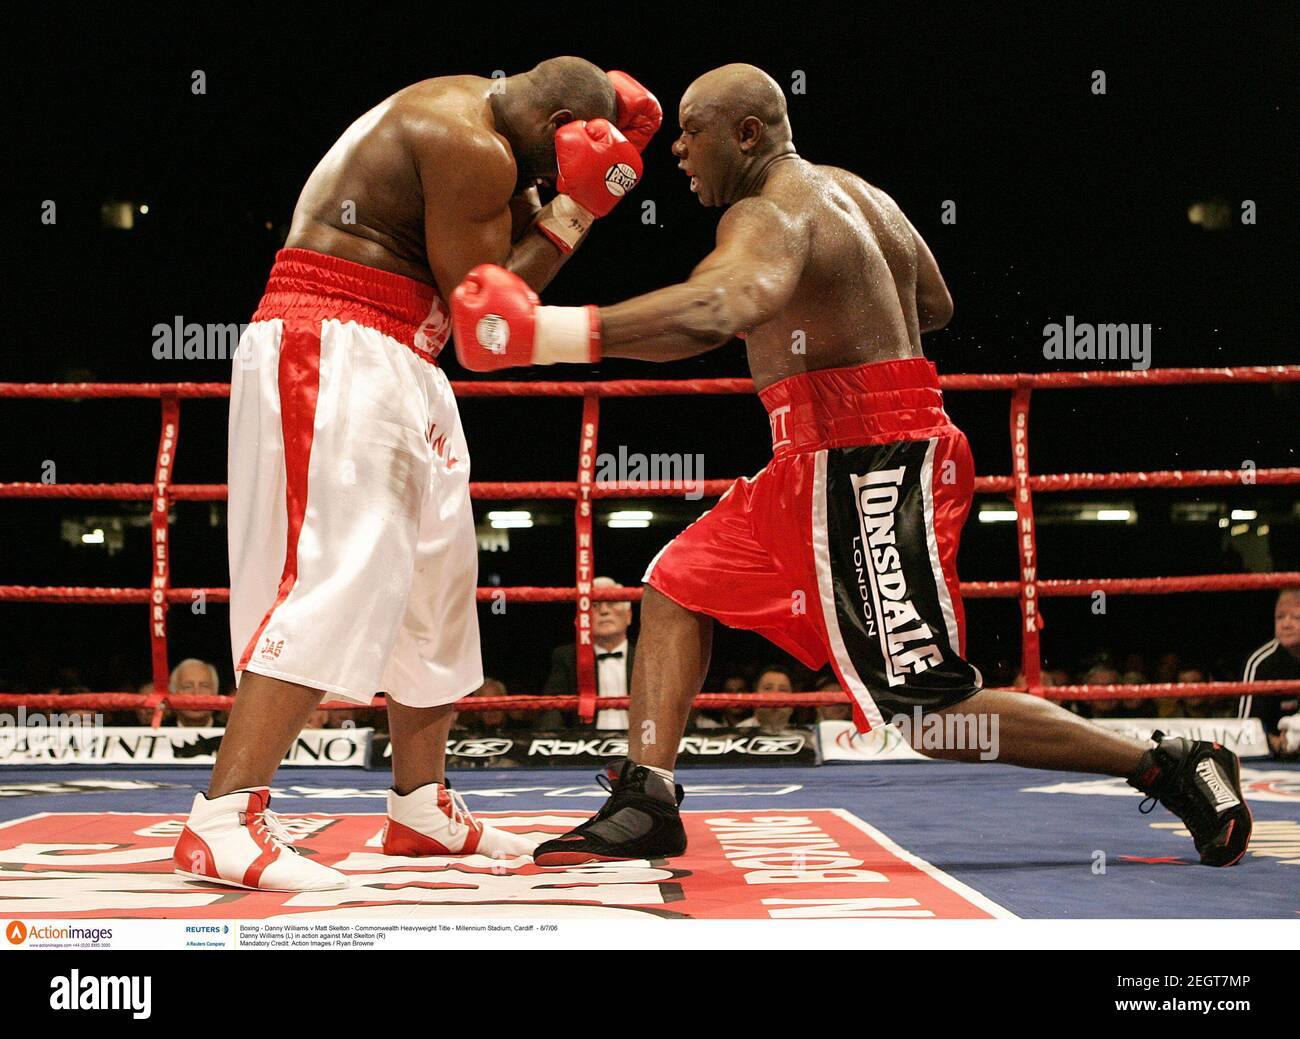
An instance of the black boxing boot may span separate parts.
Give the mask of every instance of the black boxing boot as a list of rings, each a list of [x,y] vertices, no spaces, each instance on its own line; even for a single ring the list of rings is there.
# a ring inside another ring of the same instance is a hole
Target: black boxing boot
[[[1217,743],[1167,736],[1158,730],[1151,735],[1158,745],[1147,751],[1129,784],[1147,795],[1140,808],[1144,813],[1151,812],[1157,800],[1183,821],[1191,834],[1203,864],[1219,867],[1235,865],[1244,855],[1250,839],[1253,821],[1240,786],[1240,763],[1236,755]]]
[[[540,866],[567,866],[632,859],[659,859],[683,854],[688,844],[678,809],[684,795],[681,785],[672,785],[646,767],[625,759],[620,767],[616,764],[596,778],[611,795],[597,814],[565,835],[543,842],[533,851],[533,861]]]

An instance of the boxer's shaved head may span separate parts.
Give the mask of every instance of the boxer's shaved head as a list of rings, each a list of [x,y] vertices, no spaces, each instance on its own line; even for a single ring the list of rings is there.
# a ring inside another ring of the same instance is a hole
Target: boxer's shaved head
[[[617,119],[617,98],[612,84],[603,70],[582,58],[564,56],[545,60],[526,73],[510,77],[494,86],[490,98],[499,131],[509,142],[518,167],[518,188],[523,189],[538,180],[553,181],[557,173],[554,146],[554,132],[558,127],[575,120]]]
[[[563,56],[542,61],[526,75],[534,92],[535,104],[551,113],[563,110],[571,111],[573,119],[586,120],[603,118],[614,122],[617,117],[617,100],[613,86],[605,72],[597,66],[581,58],[570,56]]]
[[[787,142],[792,138],[785,97],[780,87],[768,74],[752,65],[737,63],[723,66],[702,75],[691,84],[683,98],[683,107],[689,102],[697,103],[701,109],[737,126],[747,117],[754,117],[764,125],[767,136],[779,142]]]
[[[734,63],[707,72],[690,84],[678,107],[682,134],[672,149],[692,178],[692,187],[704,205],[728,205],[747,193],[754,179],[773,158],[795,154],[785,97],[778,83],[756,66]]]

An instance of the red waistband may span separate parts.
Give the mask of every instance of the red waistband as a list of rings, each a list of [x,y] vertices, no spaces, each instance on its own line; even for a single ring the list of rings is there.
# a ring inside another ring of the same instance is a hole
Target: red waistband
[[[400,275],[306,249],[283,249],[278,252],[262,299],[254,316],[253,321],[289,317],[351,321],[371,327],[399,341],[431,362],[449,339],[451,324],[448,309],[433,286]]]
[[[922,357],[865,364],[853,367],[824,369],[792,375],[765,388],[759,395],[770,416],[774,454],[906,439],[921,439],[951,425],[944,409],[935,366]]]

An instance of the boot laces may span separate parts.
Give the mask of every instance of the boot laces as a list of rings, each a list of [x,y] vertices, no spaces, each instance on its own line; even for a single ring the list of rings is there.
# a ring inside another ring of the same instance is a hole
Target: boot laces
[[[255,834],[264,835],[266,839],[280,850],[294,854],[299,854],[293,846],[295,839],[278,815],[267,807],[257,814],[250,820],[250,824]]]
[[[457,827],[463,830],[473,829],[474,819],[462,797],[459,792],[449,787],[444,787],[448,796],[448,818],[450,822],[450,831],[454,837],[457,833]]]

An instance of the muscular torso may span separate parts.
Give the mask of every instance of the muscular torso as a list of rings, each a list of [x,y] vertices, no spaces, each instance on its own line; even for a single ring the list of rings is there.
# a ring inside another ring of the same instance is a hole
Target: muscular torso
[[[493,146],[499,146],[498,175],[504,183],[513,185],[514,162],[507,144],[494,130],[488,98],[489,81],[478,77],[456,76],[421,81],[397,93],[357,119],[323,157],[306,182],[296,205],[286,247],[316,250],[428,283],[435,283],[427,250],[425,219],[429,164],[456,161],[456,151],[468,141],[475,145],[476,159],[493,161]],[[504,240],[509,243],[509,214],[506,210]],[[501,257],[483,257],[484,261],[500,262]]]
[[[808,254],[796,290],[786,305],[765,323],[746,331],[748,361],[757,389],[803,371],[922,355],[916,303],[917,252],[912,230],[898,206],[888,196],[848,171],[793,158],[776,163],[761,190],[761,197],[777,206],[809,235]]]

